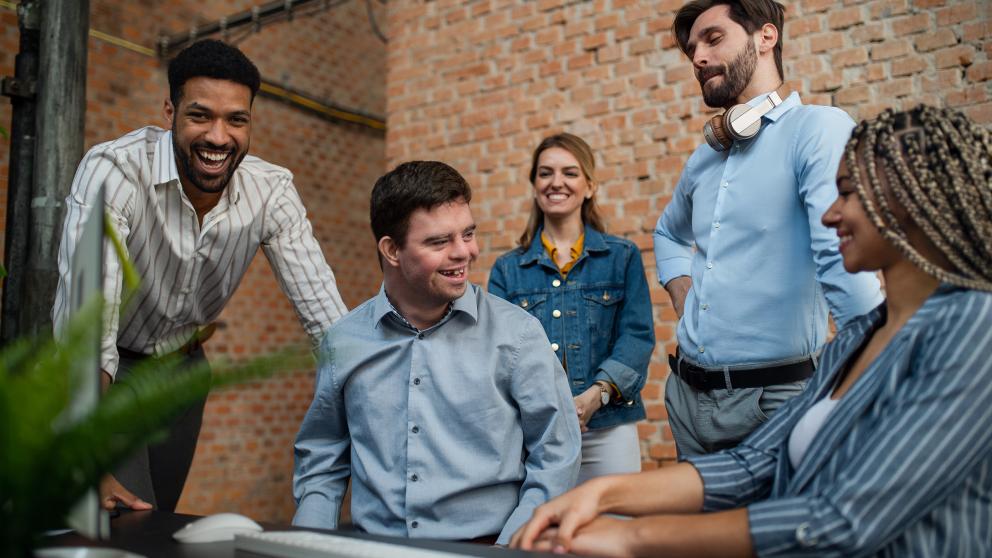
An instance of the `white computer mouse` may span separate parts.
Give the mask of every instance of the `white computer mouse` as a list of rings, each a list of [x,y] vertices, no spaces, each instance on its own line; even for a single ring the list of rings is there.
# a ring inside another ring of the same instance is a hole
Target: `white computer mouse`
[[[204,517],[192,522],[173,534],[173,538],[184,543],[205,543],[223,541],[232,541],[235,535],[250,532],[260,532],[264,529],[250,518],[234,513],[220,513]]]

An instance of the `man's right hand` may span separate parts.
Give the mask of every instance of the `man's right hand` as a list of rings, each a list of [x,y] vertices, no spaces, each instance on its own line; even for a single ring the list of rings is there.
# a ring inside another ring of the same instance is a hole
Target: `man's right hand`
[[[670,280],[665,287],[670,296],[673,308],[679,318],[683,316],[685,300],[692,285],[692,281],[690,277],[686,276],[680,276]]]
[[[101,481],[99,488],[101,506],[105,509],[112,510],[120,504],[128,508],[135,510],[148,510],[152,509],[152,505],[136,496],[120,484],[113,475],[107,473]]]

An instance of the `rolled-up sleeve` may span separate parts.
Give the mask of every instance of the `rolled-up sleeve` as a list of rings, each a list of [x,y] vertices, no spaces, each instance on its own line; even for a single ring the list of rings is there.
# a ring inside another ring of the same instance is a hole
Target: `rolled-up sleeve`
[[[796,152],[794,158],[798,167],[795,171],[799,184],[799,194],[806,211],[810,231],[811,249],[816,267],[816,276],[836,322],[841,328],[855,317],[865,314],[880,304],[883,299],[878,278],[871,272],[848,273],[844,268],[837,234],[822,223],[822,216],[837,197],[836,176],[840,160],[854,124],[850,117],[838,109],[807,113],[810,120],[800,127],[795,140]]]
[[[550,346],[546,335],[538,320],[529,317],[521,329],[511,384],[511,394],[519,409],[524,442],[527,453],[525,464],[526,475],[519,491],[518,505],[510,515],[497,540],[498,544],[506,544],[513,533],[529,519],[537,506],[571,489],[576,482],[581,458],[581,434],[565,372]]]
[[[692,202],[689,193],[689,178],[692,174],[690,157],[677,185],[671,200],[659,218],[653,233],[654,253],[659,282],[664,285],[678,276],[690,276],[693,238],[692,225]]]

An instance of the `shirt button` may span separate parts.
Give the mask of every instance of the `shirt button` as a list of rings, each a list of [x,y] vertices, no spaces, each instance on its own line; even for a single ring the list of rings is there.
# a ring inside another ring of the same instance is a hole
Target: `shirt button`
[[[810,547],[815,546],[818,542],[818,538],[810,534],[810,525],[805,522],[799,525],[796,530],[796,539],[799,544],[804,547]]]
[[[704,353],[705,350],[703,346],[699,346],[698,348],[698,352],[700,353]]]
[[[561,281],[557,278],[552,281],[553,288],[554,287],[558,287],[561,285]]]
[[[718,221],[714,223],[714,227],[715,229],[719,229],[720,228],[720,224]]]
[[[702,310],[708,310],[708,304],[705,304],[705,303],[701,305]]]
[[[552,313],[553,317],[556,318],[560,318],[561,315],[561,311],[557,309],[555,309]]]
[[[711,269],[713,268],[713,264],[712,262],[708,262],[706,265],[707,269]]]
[[[415,520],[410,523],[411,528],[417,528],[419,525],[418,521]]]
[[[413,384],[416,385],[420,385],[421,381],[421,379],[420,378],[416,378],[413,380]]]
[[[411,432],[415,434],[419,433],[419,428],[418,426],[414,426],[411,428]]]
[[[558,351],[560,347],[559,344],[555,343],[552,343],[551,346],[552,350],[556,352]]]
[[[724,181],[721,186],[724,188],[727,188],[730,182]]]
[[[417,474],[413,474],[409,477],[412,482],[416,482],[419,480],[419,476]]]
[[[419,333],[417,337],[419,338],[417,339],[424,339],[424,335],[423,333]]]

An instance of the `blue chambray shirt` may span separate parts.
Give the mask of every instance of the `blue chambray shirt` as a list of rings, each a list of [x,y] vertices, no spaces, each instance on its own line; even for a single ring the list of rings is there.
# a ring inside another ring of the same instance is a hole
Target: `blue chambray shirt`
[[[823,226],[820,218],[837,197],[836,171],[854,124],[850,118],[838,108],[802,104],[795,92],[762,118],[762,129],[754,139],[736,143],[729,151],[717,152],[704,143],[689,158],[671,200],[654,229],[654,247],[659,280],[663,285],[675,277],[688,274],[693,281],[677,331],[679,345],[686,357],[705,366],[769,363],[815,354],[823,346],[827,335],[827,305],[840,326],[876,307],[882,300],[879,282],[871,273],[849,274],[843,267],[836,232]],[[748,102],[754,105],[766,96],[762,95]]]
[[[352,481],[351,511],[354,524],[370,533],[417,538],[466,539],[499,533],[498,543],[506,543],[538,505],[572,488],[578,475],[581,443],[579,427],[566,377],[539,322],[519,308],[470,284],[439,324],[419,332],[396,312],[383,291],[332,325],[322,343],[315,396],[301,426],[295,445],[294,493],[298,506],[293,525],[335,529],[349,475]]]

